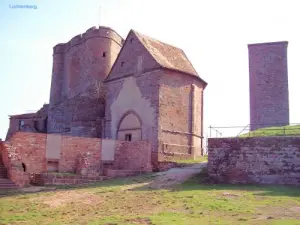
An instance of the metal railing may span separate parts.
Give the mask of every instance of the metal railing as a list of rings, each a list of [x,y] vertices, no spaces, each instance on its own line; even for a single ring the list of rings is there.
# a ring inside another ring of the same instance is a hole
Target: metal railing
[[[209,136],[210,138],[215,137],[250,137],[271,136],[300,136],[300,123],[290,123],[289,125],[283,126],[279,126],[267,124],[249,124],[245,126],[209,126]],[[261,127],[261,128],[253,130],[254,127]]]

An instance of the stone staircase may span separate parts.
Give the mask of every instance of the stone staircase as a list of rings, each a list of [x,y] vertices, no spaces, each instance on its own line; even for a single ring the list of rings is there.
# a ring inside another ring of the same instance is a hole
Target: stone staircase
[[[18,188],[16,184],[15,184],[10,180],[7,178],[6,177],[6,172],[5,168],[3,164],[0,159],[0,189],[13,189]]]

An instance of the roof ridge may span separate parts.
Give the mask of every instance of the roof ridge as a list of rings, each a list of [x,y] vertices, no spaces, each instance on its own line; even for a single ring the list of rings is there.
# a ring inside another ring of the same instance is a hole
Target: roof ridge
[[[134,35],[135,33],[135,35],[139,40],[140,42],[144,47],[148,53],[152,56],[153,60],[157,61],[155,62],[157,63],[162,67],[163,65],[159,62],[158,61],[153,53],[153,52],[148,50],[148,47],[143,39],[144,37],[147,38],[148,38],[148,37],[132,29],[131,28],[131,33],[132,31]],[[150,36],[149,38],[151,38]]]
[[[139,32],[133,29],[130,30],[132,31],[138,36],[147,39],[161,43],[161,44],[169,46],[177,49],[182,51],[183,52],[184,52],[182,48],[181,50],[181,48],[176,46],[162,41],[152,37]]]

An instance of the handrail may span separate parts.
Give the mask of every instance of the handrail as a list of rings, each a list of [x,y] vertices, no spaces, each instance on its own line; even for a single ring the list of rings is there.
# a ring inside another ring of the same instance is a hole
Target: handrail
[[[228,135],[229,138],[230,137],[238,137],[243,134],[244,131],[249,131],[249,136],[264,136],[264,133],[271,133],[267,136],[300,136],[300,123],[291,123],[284,126],[282,125],[275,126],[277,125],[262,124],[258,124],[263,127],[254,130],[250,130],[253,125],[259,125],[257,124],[249,124],[245,126],[219,126],[221,127],[215,126],[209,126],[209,133],[210,131],[209,137],[215,136],[212,132],[213,131],[217,132],[216,133],[216,137],[220,134],[221,136]],[[227,135],[227,133],[223,131],[221,133],[220,129],[229,129],[229,131]],[[238,129],[237,135],[234,135],[235,131],[231,129]]]
[[[248,127],[251,125],[249,124],[243,128],[243,130],[238,133],[237,137]]]

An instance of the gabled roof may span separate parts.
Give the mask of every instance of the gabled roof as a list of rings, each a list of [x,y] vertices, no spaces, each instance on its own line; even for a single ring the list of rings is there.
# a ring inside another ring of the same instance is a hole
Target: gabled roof
[[[129,44],[128,39],[132,38],[132,36],[136,36],[144,50],[149,56],[148,60],[152,60],[153,61],[151,69],[158,69],[157,65],[161,68],[179,72],[196,77],[203,82],[206,87],[207,84],[198,74],[194,68],[184,52],[180,49],[171,45],[164,43],[155,39],[139,33],[131,29],[120,52],[108,76],[104,82],[107,82],[113,79],[117,79],[116,74],[116,66],[121,56],[123,51]],[[134,53],[129,57],[137,57]],[[117,72],[118,76],[123,76]],[[147,68],[148,70],[151,68]]]
[[[136,35],[144,46],[153,57],[162,67],[186,73],[197,76],[199,76],[198,74],[185,54],[182,50],[178,48],[162,42],[155,39],[139,33],[133,30],[132,30]]]

